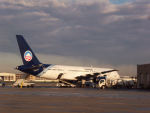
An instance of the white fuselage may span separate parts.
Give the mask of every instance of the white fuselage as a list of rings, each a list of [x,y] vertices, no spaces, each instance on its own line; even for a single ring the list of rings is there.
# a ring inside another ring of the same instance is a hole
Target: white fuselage
[[[75,78],[81,76],[85,76],[88,74],[94,75],[92,74],[96,73],[100,73],[106,71],[112,70],[113,69],[105,68],[101,68],[85,67],[70,66],[58,65],[51,65],[38,75],[38,76],[46,78],[53,79],[53,80],[57,79],[60,74],[62,74],[61,78],[59,79],[72,80],[78,80]],[[120,77],[117,71],[112,71],[114,72],[107,73],[103,75],[107,75],[107,78],[114,79],[119,79]]]

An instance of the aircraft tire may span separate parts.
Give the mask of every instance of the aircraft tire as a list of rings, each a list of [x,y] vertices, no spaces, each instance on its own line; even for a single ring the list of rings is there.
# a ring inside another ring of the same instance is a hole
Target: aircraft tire
[[[105,89],[105,88],[104,84],[101,88],[101,89]]]

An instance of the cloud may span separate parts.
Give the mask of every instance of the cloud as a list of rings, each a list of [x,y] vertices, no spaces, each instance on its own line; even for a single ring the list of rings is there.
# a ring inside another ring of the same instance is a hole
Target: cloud
[[[0,70],[2,72],[17,72],[15,69],[15,68],[17,65],[15,64],[22,64],[22,62],[19,56],[15,54],[11,53],[0,52],[0,65],[1,63]]]
[[[150,46],[149,44],[150,40],[149,36],[150,22],[150,17],[149,13],[150,9],[150,3],[146,0],[138,0],[124,4],[119,5],[113,4],[108,0],[52,0],[6,0],[1,0],[0,4],[0,55],[7,53],[14,58],[13,54],[19,54],[17,45],[15,37],[16,34],[23,34],[33,49],[38,54],[42,54],[50,56],[56,56],[51,58],[46,57],[40,58],[46,60],[55,58],[58,60],[54,60],[57,64],[66,63],[67,61],[67,65],[89,65],[115,67],[121,69],[121,72],[129,74],[127,70],[129,69],[134,76],[135,74],[136,64],[145,63],[149,62],[150,53],[146,51]],[[10,63],[6,61],[5,66]],[[17,61],[15,65],[19,64]],[[132,67],[131,69],[127,66]]]
[[[121,77],[122,76],[136,76],[137,70],[136,71],[137,66],[136,65],[132,65],[131,64],[127,65],[122,65],[116,66],[116,69],[120,70],[118,71]]]

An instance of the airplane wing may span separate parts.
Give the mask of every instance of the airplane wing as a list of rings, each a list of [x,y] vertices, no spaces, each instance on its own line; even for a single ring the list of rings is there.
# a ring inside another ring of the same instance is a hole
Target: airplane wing
[[[107,71],[106,71],[94,73],[85,75],[85,76],[82,75],[75,78],[78,80],[82,80],[83,79],[87,80],[91,78],[91,77],[94,78],[95,78],[99,75],[113,72],[114,71],[119,71],[117,70],[113,70],[115,69]]]
[[[115,71],[119,71],[117,70],[110,70],[108,71],[104,71],[100,73],[102,74],[109,73]]]

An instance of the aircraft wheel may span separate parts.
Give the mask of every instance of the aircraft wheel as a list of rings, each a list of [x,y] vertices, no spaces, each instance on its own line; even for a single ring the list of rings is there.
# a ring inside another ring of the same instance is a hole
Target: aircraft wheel
[[[61,83],[57,83],[56,85],[59,89],[60,88],[62,87]]]
[[[104,84],[101,88],[101,89],[105,89],[105,88]]]

